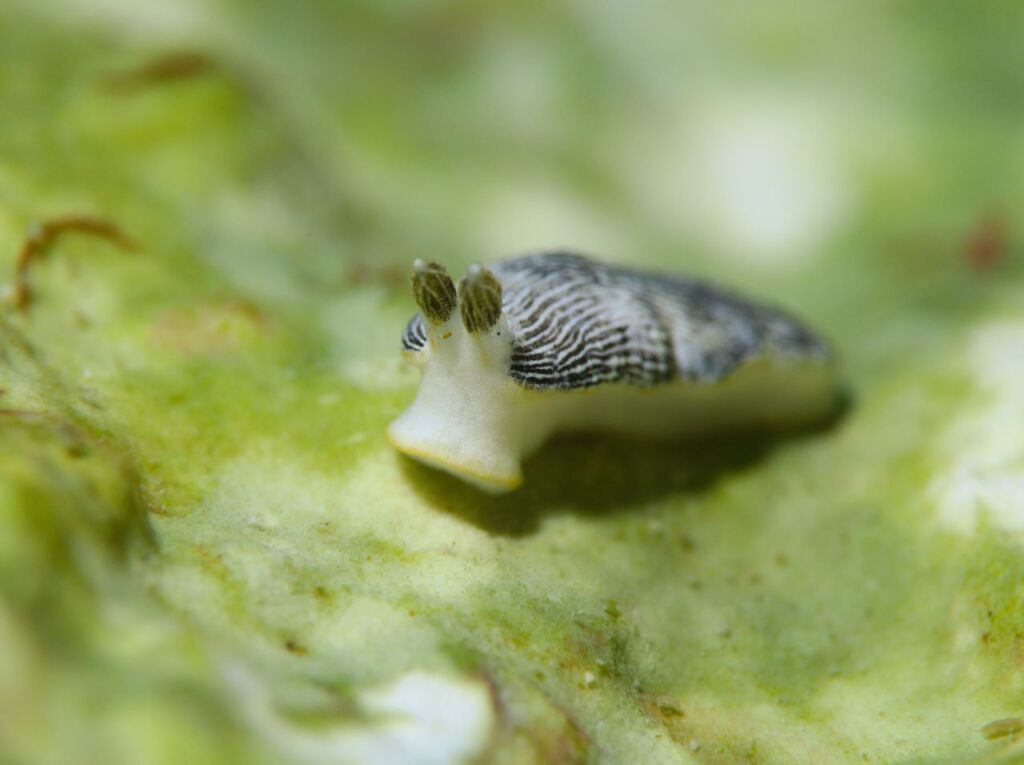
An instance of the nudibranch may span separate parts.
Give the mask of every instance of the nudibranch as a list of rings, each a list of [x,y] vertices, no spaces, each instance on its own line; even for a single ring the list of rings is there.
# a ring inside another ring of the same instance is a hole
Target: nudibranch
[[[511,258],[487,268],[473,264],[456,287],[445,268],[436,262],[415,261],[411,288],[419,311],[409,322],[402,337],[403,355],[423,371],[415,401],[388,428],[388,438],[397,450],[494,493],[512,490],[522,483],[521,461],[555,432],[587,430],[650,437],[692,437],[719,431],[804,426],[826,419],[835,411],[838,398],[832,354],[828,345],[807,327],[780,310],[762,306],[701,281],[623,269],[568,252]]]

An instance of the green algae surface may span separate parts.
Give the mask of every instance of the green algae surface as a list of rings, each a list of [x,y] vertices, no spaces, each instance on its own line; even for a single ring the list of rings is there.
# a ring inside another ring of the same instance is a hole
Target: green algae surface
[[[17,254],[33,224],[71,214],[111,220],[137,244],[131,252],[78,232],[61,234],[29,268],[33,300],[21,309],[8,294],[0,314],[0,761],[15,763],[991,763],[1024,761],[1016,720],[1024,711],[1024,269],[1012,213],[1024,204],[1018,40],[1022,11],[1004,2],[954,13],[922,3],[813,12],[789,3],[780,16],[727,6],[694,14],[659,3],[630,14],[606,4],[318,3],[78,3],[71,0],[0,8],[0,281],[13,286]],[[634,442],[599,436],[563,438],[527,462],[523,489],[496,499],[394,454],[382,432],[414,395],[417,377],[398,357],[398,336],[412,309],[405,274],[414,257],[434,257],[460,273],[468,263],[540,246],[576,245],[630,265],[701,273],[793,307],[837,345],[851,405],[837,424],[793,439],[731,438],[695,445]],[[766,168],[739,186],[715,186],[735,156]],[[769,221],[760,214],[779,195],[793,206]]]

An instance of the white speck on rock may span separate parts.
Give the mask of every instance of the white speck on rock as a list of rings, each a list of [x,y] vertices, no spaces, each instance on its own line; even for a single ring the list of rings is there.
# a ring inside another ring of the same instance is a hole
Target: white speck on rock
[[[319,765],[348,765],[358,763],[404,763],[410,765],[447,765],[475,760],[481,754],[490,738],[495,716],[490,692],[482,682],[423,672],[410,672],[388,685],[357,693],[360,705],[369,718],[368,722],[344,722],[332,728],[305,728],[276,712],[265,687],[254,673],[238,665],[227,667],[227,677],[254,729],[261,732],[282,751],[295,759]]]
[[[353,445],[364,442],[369,438],[369,434],[364,431],[359,431],[348,436],[340,441],[344,446]]]
[[[991,322],[983,325],[971,335],[962,354],[978,392],[977,403],[953,421],[939,444],[938,455],[946,463],[928,488],[937,505],[939,521],[946,527],[968,534],[973,533],[982,516],[1006,531],[1024,531],[1024,441],[1013,424],[1024,421],[1024,320]]]

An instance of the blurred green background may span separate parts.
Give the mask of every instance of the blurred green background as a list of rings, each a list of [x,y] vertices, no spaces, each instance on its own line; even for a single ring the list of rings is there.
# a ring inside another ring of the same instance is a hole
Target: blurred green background
[[[0,5],[0,282],[9,286],[0,315],[0,761],[9,763],[449,763],[986,763],[1022,761],[1024,646],[1024,280],[1017,213],[1024,203],[1024,7],[1020,3],[436,2],[9,0]],[[566,438],[528,462],[524,490],[496,500],[395,456],[382,431],[413,396],[417,377],[397,355],[400,330],[413,310],[405,278],[414,257],[437,258],[458,274],[471,262],[563,246],[629,265],[700,274],[791,307],[835,342],[854,406],[831,431],[781,443],[720,440],[700,447]],[[17,256],[31,227],[67,215],[110,220],[136,244],[133,252],[76,232],[60,235],[30,267],[31,304],[16,306]]]

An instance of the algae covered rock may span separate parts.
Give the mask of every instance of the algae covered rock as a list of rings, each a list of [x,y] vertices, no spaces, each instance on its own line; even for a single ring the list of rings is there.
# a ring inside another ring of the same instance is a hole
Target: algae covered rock
[[[694,9],[683,4],[423,3],[146,2],[53,0],[0,7],[0,281],[7,285],[0,319],[0,761],[16,763],[849,763],[987,763],[1020,761],[1024,646],[1024,277],[1015,212],[1024,204],[1024,145],[1015,101],[1024,76],[1015,59],[1022,11],[1007,2],[956,11],[925,5]],[[505,254],[569,245],[624,264],[706,275],[795,309],[834,341],[852,400],[846,416],[829,429],[791,439],[729,438],[689,446],[585,436],[562,439],[527,462],[523,489],[495,498],[401,458],[385,443],[384,428],[412,399],[418,378],[398,355],[413,258],[442,256],[455,270]],[[26,259],[23,246],[32,232],[52,235]]]

